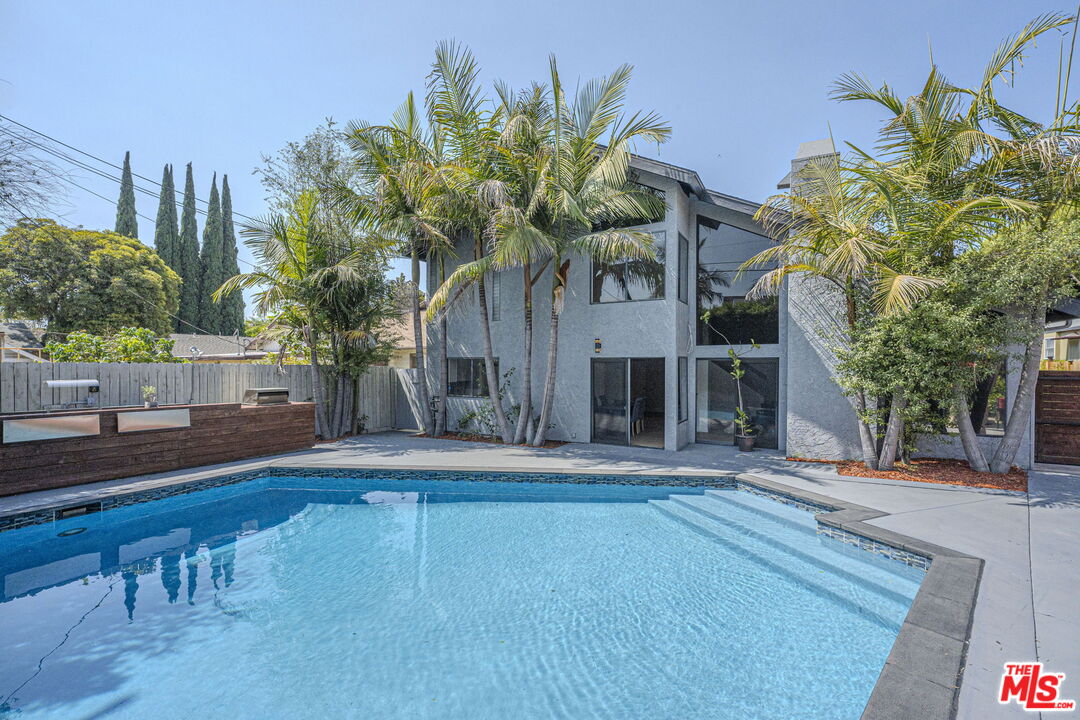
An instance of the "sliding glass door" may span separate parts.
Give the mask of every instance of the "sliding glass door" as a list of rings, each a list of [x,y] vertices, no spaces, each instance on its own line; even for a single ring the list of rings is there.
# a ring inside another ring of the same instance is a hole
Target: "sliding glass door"
[[[734,444],[736,428],[735,421],[738,398],[737,386],[730,374],[732,363],[727,359],[698,359],[697,364],[697,396],[696,441],[705,443]],[[777,426],[779,361],[775,358],[759,359],[743,359],[742,366],[746,372],[742,380],[742,391],[744,406],[755,426],[756,446],[767,448],[778,448]]]
[[[598,443],[619,444],[623,445],[628,444],[628,419],[629,413],[627,383],[627,359],[592,359],[592,441]]]
[[[660,448],[664,448],[665,412],[665,362],[663,358],[600,359],[592,360],[592,442]]]

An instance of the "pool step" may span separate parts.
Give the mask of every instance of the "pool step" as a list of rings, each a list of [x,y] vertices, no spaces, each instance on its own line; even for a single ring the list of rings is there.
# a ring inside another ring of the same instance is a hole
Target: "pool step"
[[[773,523],[802,534],[817,537],[817,523],[813,515],[808,513],[790,513],[790,508],[777,502],[746,492],[731,490],[708,492],[701,496],[679,495],[672,495],[668,497],[691,505],[700,512],[722,520],[726,519],[735,508],[768,523]]]
[[[897,597],[902,597],[905,591],[915,592],[918,583],[914,581],[906,582],[898,578],[894,570],[882,565],[866,552],[817,534],[817,525],[813,515],[756,495],[739,491],[720,491],[710,496],[672,495],[668,497],[727,526],[733,531],[767,545],[780,552],[845,576],[849,579],[872,584],[882,592]]]
[[[890,624],[897,622],[896,611],[901,620],[918,585],[917,580],[899,577],[893,572],[866,562],[847,548],[832,549],[824,546],[818,536],[808,536],[802,531],[776,524],[753,529],[756,518],[737,507],[714,509],[707,515],[688,499],[702,497],[673,495],[667,500],[650,500],[653,506],[742,554],[748,554],[794,580],[828,591],[831,595],[857,607],[880,607],[877,617],[889,619]],[[867,603],[871,596],[875,599]]]

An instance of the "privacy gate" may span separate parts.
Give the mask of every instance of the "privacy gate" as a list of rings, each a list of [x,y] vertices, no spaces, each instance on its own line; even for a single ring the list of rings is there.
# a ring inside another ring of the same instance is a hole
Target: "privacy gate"
[[[1039,375],[1036,399],[1035,460],[1039,462],[1080,465],[1080,372],[1042,371]]]

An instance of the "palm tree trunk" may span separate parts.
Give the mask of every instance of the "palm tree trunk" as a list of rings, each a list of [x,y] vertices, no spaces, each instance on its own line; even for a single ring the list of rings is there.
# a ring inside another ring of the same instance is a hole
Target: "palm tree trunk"
[[[482,331],[484,357],[489,399],[492,405],[497,426],[504,443],[510,444],[514,439],[500,396],[500,387],[499,378],[494,366],[494,360],[484,278],[480,276],[478,283],[479,308]],[[481,253],[480,242],[477,240],[477,260]]]
[[[428,391],[424,357],[423,330],[419,298],[420,294],[420,264],[418,252],[414,249],[411,254],[412,270],[412,309],[416,356],[416,377],[414,381],[416,388],[416,394],[420,407],[420,422],[421,430],[430,437],[434,431]]]
[[[874,433],[865,419],[867,408],[865,394],[861,391],[856,394],[854,401],[857,417],[861,449],[865,466],[869,469],[878,470],[878,455]],[[854,286],[849,279],[845,293],[846,317],[849,335],[849,342],[854,342],[856,336],[858,318]]]
[[[326,408],[326,399],[319,365],[316,339],[309,324],[302,328],[303,335],[311,356],[310,372],[311,370],[313,392],[315,399],[315,406],[317,427],[317,434],[324,439],[328,438],[329,429]]]
[[[533,334],[533,312],[532,303],[533,289],[530,263],[526,262],[523,268],[524,298],[524,336],[522,386],[519,415],[513,440],[514,444],[522,444],[526,442],[528,428],[532,413],[532,356]]]
[[[569,260],[560,265],[557,257],[552,267],[553,279],[552,288],[550,333],[547,371],[540,417],[536,429],[535,435],[531,444],[535,446],[543,446],[546,440],[546,434],[552,411],[557,370],[558,330],[563,301],[563,294],[569,267]]]
[[[1037,384],[1042,351],[1043,326],[1045,322],[1045,311],[1043,305],[1032,307],[1028,319],[1029,323],[1028,327],[1037,328],[1032,334],[1027,345],[1017,391],[1011,409],[1003,437],[990,462],[990,471],[1001,474],[1009,472],[1013,464],[1021,442],[1028,429]]]
[[[903,391],[896,391],[892,397],[890,412],[881,453],[878,464],[878,470],[890,470],[894,469],[899,444],[903,434],[903,410],[907,404]]]
[[[989,466],[981,447],[973,424],[968,404],[967,395],[959,384],[954,389],[954,410],[957,420],[960,437],[967,461],[972,469],[979,472],[989,472]]]
[[[437,375],[439,392],[437,396],[437,404],[435,422],[435,436],[440,437],[446,433],[447,404],[445,395],[447,386],[448,350],[448,339],[447,335],[448,329],[447,314],[443,313],[439,320],[439,347]],[[440,256],[438,260],[439,264],[439,280],[441,285],[446,279],[444,258]]]

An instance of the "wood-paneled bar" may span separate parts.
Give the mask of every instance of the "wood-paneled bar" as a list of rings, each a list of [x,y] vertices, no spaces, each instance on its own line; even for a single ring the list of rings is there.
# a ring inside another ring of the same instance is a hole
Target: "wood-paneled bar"
[[[4,425],[4,441],[0,443],[0,496],[233,461],[309,448],[314,444],[314,403],[300,403],[254,406],[231,404],[175,405],[156,408],[114,408],[45,413],[0,415]],[[19,423],[24,420],[47,421],[45,433],[53,432],[52,439],[26,439],[41,431],[39,422]],[[56,438],[56,433],[70,435]]]

